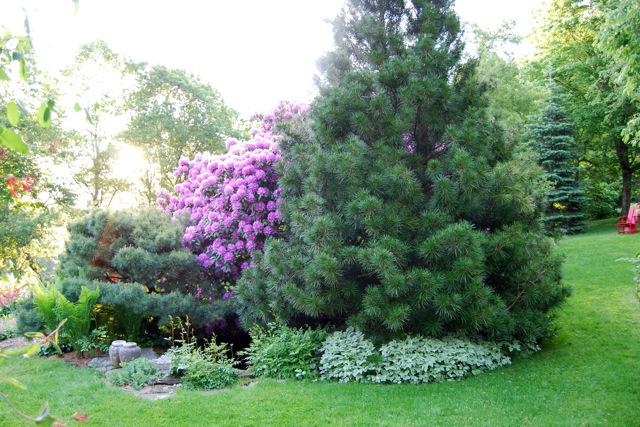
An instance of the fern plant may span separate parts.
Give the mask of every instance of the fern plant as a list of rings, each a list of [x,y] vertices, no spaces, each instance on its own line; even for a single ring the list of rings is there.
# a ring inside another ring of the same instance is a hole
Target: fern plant
[[[70,344],[77,346],[78,341],[90,334],[93,308],[101,294],[99,288],[92,290],[86,287],[82,287],[78,301],[74,303],[69,301],[61,292],[54,283],[44,287],[37,287],[33,289],[34,304],[37,310],[43,319],[47,330],[54,330],[60,322],[66,319],[64,332],[64,336]]]

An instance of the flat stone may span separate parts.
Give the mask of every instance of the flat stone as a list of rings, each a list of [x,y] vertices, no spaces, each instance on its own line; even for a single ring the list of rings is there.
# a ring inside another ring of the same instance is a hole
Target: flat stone
[[[113,369],[113,365],[108,357],[97,357],[99,358],[94,358],[89,361],[87,365],[93,368],[100,370],[108,370]]]
[[[169,376],[162,377],[155,381],[154,385],[173,385],[180,384],[181,380],[178,378],[169,375]]]
[[[134,390],[128,387],[125,388],[126,390],[131,392],[135,395],[142,398],[149,400],[157,400],[166,399],[172,397],[175,393],[176,388],[180,385],[153,385],[151,386],[147,386],[140,390]]]

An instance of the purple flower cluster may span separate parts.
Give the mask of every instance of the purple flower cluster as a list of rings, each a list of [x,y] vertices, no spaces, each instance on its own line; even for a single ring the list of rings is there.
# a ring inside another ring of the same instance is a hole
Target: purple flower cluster
[[[308,108],[304,105],[283,102],[270,114],[264,115],[259,126],[253,129],[251,139],[243,142],[233,138],[227,140],[227,153],[213,156],[198,156],[191,160],[182,159],[174,174],[182,180],[174,187],[175,195],[164,192],[159,193],[158,204],[162,209],[173,214],[174,218],[187,215],[192,224],[186,228],[183,240],[185,247],[196,253],[198,262],[213,273],[216,278],[236,280],[243,269],[247,268],[254,252],[263,248],[266,237],[279,235],[281,224],[278,208],[280,203],[278,181],[277,166],[281,159],[278,143],[280,137],[275,131],[275,126],[278,122],[304,119]]]

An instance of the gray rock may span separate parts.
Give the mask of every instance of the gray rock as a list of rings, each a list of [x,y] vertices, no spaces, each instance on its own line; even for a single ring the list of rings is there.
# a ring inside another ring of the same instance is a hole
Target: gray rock
[[[152,386],[148,386],[138,391],[127,388],[125,390],[133,392],[135,395],[148,400],[158,400],[170,398],[174,395],[176,389],[180,385],[154,385]]]
[[[103,370],[103,369],[108,370],[113,368],[113,366],[109,358],[107,357],[97,357],[99,358],[95,358],[91,359],[87,365],[91,367],[96,369]]]
[[[169,372],[171,367],[171,357],[165,354],[161,356],[154,360],[153,360],[156,365],[158,370],[161,372]]]
[[[151,348],[143,348],[142,350],[141,348],[141,353],[140,357],[143,357],[152,361],[153,361],[158,358],[158,354]]]

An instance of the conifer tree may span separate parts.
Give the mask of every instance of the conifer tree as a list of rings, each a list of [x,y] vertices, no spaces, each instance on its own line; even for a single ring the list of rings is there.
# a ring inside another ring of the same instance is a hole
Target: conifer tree
[[[493,120],[486,115],[486,100],[475,76],[475,61],[463,62],[460,23],[448,0],[352,0],[335,22],[336,50],[321,61],[320,95],[310,110],[311,128],[283,126],[280,210],[285,228],[280,239],[267,239],[264,254],[254,257],[253,267],[245,271],[237,287],[245,323],[279,320],[292,325],[308,324],[353,325],[379,340],[409,333],[437,336],[451,333],[495,339],[538,339],[548,334],[551,309],[559,305],[568,293],[560,284],[560,261],[541,228],[543,194],[539,192],[541,171],[534,162],[514,155],[505,143]]]
[[[529,128],[531,138],[530,143],[532,148],[538,155],[538,161],[545,171],[545,176],[551,185],[550,189],[547,195],[547,203],[544,222],[547,229],[550,233],[559,232],[569,234],[579,233],[584,230],[586,215],[583,209],[585,201],[584,191],[579,178],[579,159],[578,148],[574,138],[574,130],[570,120],[564,108],[564,99],[559,86],[554,85],[547,107]]]

